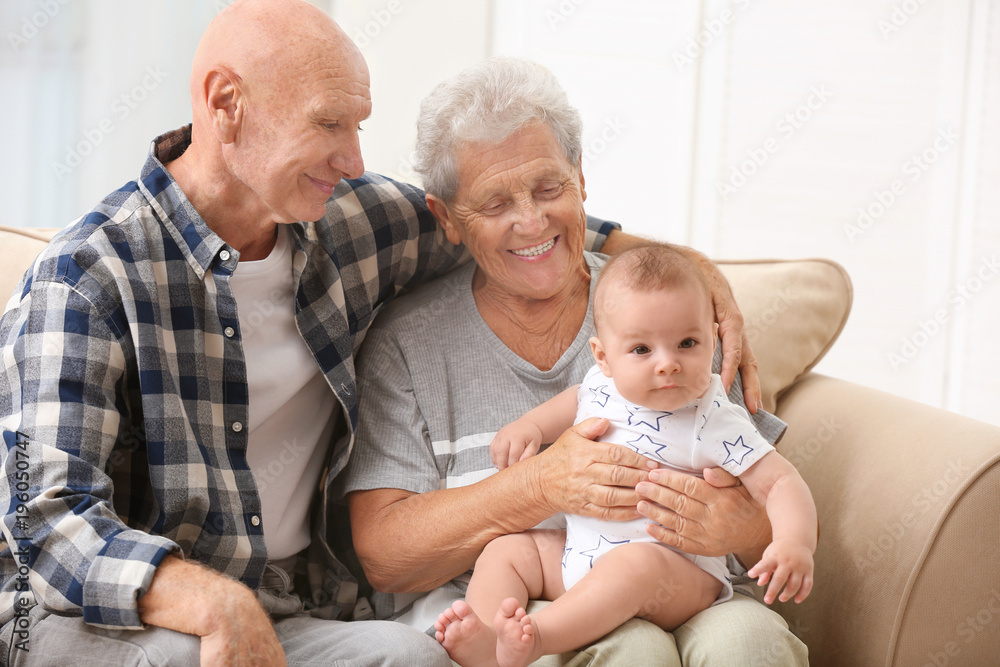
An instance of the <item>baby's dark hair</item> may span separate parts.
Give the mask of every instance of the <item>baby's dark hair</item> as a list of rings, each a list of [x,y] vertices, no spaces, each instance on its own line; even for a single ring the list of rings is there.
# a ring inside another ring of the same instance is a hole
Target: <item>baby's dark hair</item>
[[[700,268],[692,261],[679,252],[668,246],[660,244],[650,244],[629,249],[613,257],[606,265],[598,278],[594,300],[594,322],[599,336],[601,327],[614,307],[613,296],[609,291],[613,286],[625,290],[646,292],[678,288],[694,285],[703,291],[713,313],[710,289]]]

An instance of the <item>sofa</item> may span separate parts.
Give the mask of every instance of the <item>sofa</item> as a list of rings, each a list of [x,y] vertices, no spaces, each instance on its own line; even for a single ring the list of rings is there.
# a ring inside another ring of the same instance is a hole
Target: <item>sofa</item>
[[[778,448],[799,469],[815,496],[821,527],[813,594],[802,604],[774,604],[793,630],[809,647],[811,665],[899,666],[999,665],[1000,657],[1000,428],[845,381],[810,372],[836,340],[849,315],[853,289],[844,269],[825,259],[792,261],[728,261],[718,263],[731,284],[746,321],[748,334],[758,359],[765,406],[790,424]],[[0,293],[4,301],[54,231],[0,228]]]

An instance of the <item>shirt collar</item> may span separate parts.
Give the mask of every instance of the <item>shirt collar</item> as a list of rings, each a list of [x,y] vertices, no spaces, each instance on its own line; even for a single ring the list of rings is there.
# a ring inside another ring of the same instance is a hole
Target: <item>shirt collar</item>
[[[221,237],[211,230],[164,165],[178,158],[190,146],[192,125],[187,125],[158,136],[151,143],[147,159],[143,166],[138,182],[140,190],[144,193],[165,228],[177,244],[200,279],[204,278],[219,252],[228,247]],[[297,237],[305,243],[316,239],[314,224],[298,222],[293,224]]]

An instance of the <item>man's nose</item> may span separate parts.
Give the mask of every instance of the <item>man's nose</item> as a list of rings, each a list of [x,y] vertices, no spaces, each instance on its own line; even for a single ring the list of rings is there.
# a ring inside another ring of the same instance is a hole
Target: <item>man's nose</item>
[[[360,148],[360,142],[358,134],[354,132],[339,145],[331,155],[329,162],[331,166],[341,174],[343,178],[352,179],[360,178],[365,170]]]

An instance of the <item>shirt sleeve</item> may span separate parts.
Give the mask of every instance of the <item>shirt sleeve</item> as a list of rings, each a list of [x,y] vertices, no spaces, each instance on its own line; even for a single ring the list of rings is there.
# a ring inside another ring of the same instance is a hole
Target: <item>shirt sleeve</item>
[[[587,230],[585,238],[585,250],[592,252],[600,252],[603,246],[611,232],[616,230],[620,231],[621,227],[618,223],[607,221],[588,215],[586,219],[587,221]]]
[[[465,247],[450,242],[427,207],[423,191],[416,187],[366,171],[362,178],[341,181],[327,205],[326,222],[336,239],[338,263],[342,271],[361,270],[364,282],[379,302],[385,302],[397,295],[444,274],[472,258]]]
[[[2,546],[11,549],[0,562],[3,595],[15,591],[21,605],[35,602],[56,613],[81,614],[87,623],[105,627],[141,628],[136,601],[148,589],[157,565],[169,552],[180,552],[176,542],[126,527],[112,507],[113,482],[106,472],[113,450],[127,435],[126,412],[121,387],[126,383],[125,356],[120,338],[86,298],[63,282],[36,279],[17,306],[12,306],[0,321],[4,376],[0,380],[0,423],[5,447],[2,465],[6,483],[0,484],[0,505],[6,508],[2,523]],[[21,587],[22,566],[27,565],[29,586]],[[0,608],[0,618],[11,610]]]
[[[342,492],[388,488],[400,489],[416,493],[423,493],[441,488],[441,476],[437,466],[427,425],[417,402],[412,382],[403,353],[392,334],[384,329],[370,330],[357,360],[359,407],[358,427],[348,466],[343,477]]]

